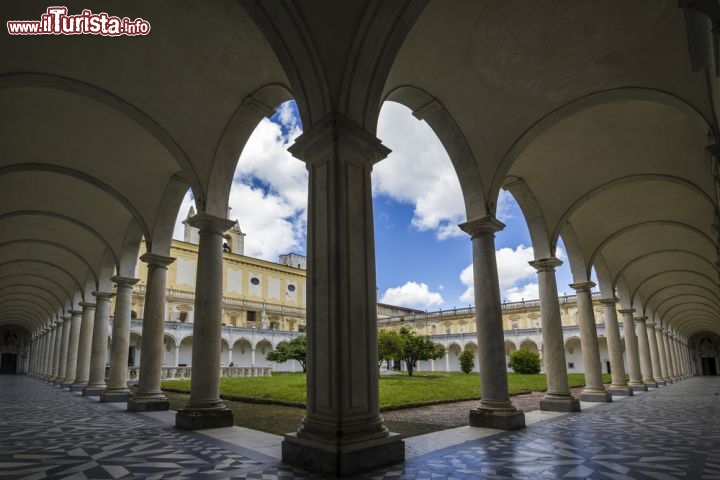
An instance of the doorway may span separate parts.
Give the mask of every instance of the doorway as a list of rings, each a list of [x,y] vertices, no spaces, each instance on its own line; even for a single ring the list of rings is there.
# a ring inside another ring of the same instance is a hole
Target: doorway
[[[702,357],[702,374],[706,375],[717,376],[717,368],[716,361],[715,357]]]
[[[15,374],[17,370],[17,354],[3,353],[0,359],[0,374]]]

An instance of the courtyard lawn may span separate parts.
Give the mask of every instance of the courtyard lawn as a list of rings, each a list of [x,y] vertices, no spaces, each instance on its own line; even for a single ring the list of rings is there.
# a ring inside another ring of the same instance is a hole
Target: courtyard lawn
[[[382,409],[402,408],[407,406],[475,399],[480,397],[480,379],[477,373],[466,374],[458,372],[416,372],[411,378],[405,374],[399,375],[381,376],[379,384],[380,388],[380,404]],[[270,377],[240,377],[220,379],[220,390],[222,398],[241,401],[265,403],[276,403],[304,407],[306,399],[306,376],[302,373],[275,373]],[[546,390],[546,378],[544,374],[528,375],[508,373],[509,393],[514,395],[536,391]],[[189,394],[190,380],[162,381],[162,389]],[[584,385],[584,374],[568,374],[570,387],[579,387]],[[606,374],[603,378],[605,382],[610,382],[610,376]]]

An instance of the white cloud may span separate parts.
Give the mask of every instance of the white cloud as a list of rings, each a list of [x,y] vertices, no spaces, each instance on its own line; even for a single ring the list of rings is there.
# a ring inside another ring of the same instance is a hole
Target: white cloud
[[[465,211],[459,182],[450,160],[442,144],[427,123],[414,118],[408,108],[394,102],[386,102],[381,109],[378,124],[378,137],[394,152],[374,167],[372,177],[374,195],[384,194],[398,202],[411,204],[415,207],[412,225],[420,231],[433,230],[439,240],[455,236],[465,235],[456,225],[465,221]]]
[[[520,244],[514,249],[506,247],[496,251],[496,257],[501,297],[503,300],[518,301],[522,298],[529,300],[538,298],[536,279],[536,270],[527,263],[534,260],[533,249]],[[460,277],[462,284],[466,286],[466,290],[460,297],[460,301],[467,303],[474,303],[473,265],[471,264],[461,272]]]
[[[430,291],[427,284],[423,283],[417,283],[413,281],[407,281],[404,285],[387,289],[380,300],[381,303],[416,308],[426,308],[432,306],[444,304],[443,296],[439,293]]]
[[[290,104],[286,102],[278,108],[278,118],[282,126],[266,118],[262,119],[249,138],[242,152],[236,169],[229,200],[230,218],[237,218],[245,234],[245,255],[272,261],[278,261],[278,255],[291,252],[303,252],[306,238],[308,175],[304,163],[295,158],[286,150],[302,132]],[[181,223],[193,201],[187,195],[180,210],[174,233],[174,238],[183,239],[183,227]]]

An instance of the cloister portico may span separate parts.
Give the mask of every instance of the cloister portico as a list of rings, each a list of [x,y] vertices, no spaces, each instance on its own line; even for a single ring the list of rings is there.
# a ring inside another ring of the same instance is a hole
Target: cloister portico
[[[191,187],[198,213],[189,221],[200,231],[194,310],[192,399],[176,416],[176,426],[187,429],[232,425],[232,415],[218,396],[221,353],[223,235],[234,226],[226,217],[233,172],[246,140],[260,120],[286,99],[296,99],[304,131],[289,150],[307,165],[309,176],[307,251],[308,407],[302,426],[283,441],[283,461],[327,474],[342,475],[404,460],[403,441],[383,425],[377,396],[376,293],[371,171],[390,152],[375,135],[378,112],[384,100],[402,103],[433,128],[448,152],[461,185],[473,263],[475,305],[482,399],[469,415],[471,425],[505,429],[523,428],[526,417],[509,402],[494,234],[505,226],[495,218],[499,191],[506,188],[518,201],[529,227],[540,288],[542,332],[548,389],[543,405],[548,410],[578,410],[578,402],[568,390],[555,274],[559,238],[566,246],[579,308],[579,335],[587,384],[580,400],[602,401],[699,373],[691,352],[718,352],[720,293],[718,286],[718,69],[714,26],[720,22],[720,4],[715,0],[612,2],[383,0],[331,1],[247,0],[194,3],[97,1],[89,5],[74,0],[66,5],[72,15],[87,9],[149,22],[149,35],[112,37],[93,35],[9,35],[3,39],[0,68],[0,327],[13,330],[5,344],[27,351],[28,371],[39,378],[109,400],[126,398],[131,293],[141,241],[146,244],[140,267],[147,270],[138,390],[126,403],[132,412],[167,410],[169,404],[159,386],[164,354],[164,309],[172,230],[183,195]],[[593,268],[607,309],[606,330],[614,382],[606,391],[602,383],[596,321],[591,299]],[[3,21],[39,20],[49,6],[11,0],[0,7]],[[617,301],[622,315],[626,362],[622,358]],[[112,296],[116,302],[112,332],[108,323]],[[105,380],[105,359],[110,358],[110,374]]]

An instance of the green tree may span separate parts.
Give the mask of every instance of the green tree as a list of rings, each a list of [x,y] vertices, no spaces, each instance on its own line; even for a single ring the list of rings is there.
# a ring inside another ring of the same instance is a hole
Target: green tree
[[[516,373],[525,374],[536,374],[540,372],[541,364],[539,354],[528,350],[521,349],[511,353],[509,359],[509,365]]]
[[[380,330],[378,333],[378,362],[380,367],[383,361],[396,360],[398,359],[401,352],[402,344],[402,339],[396,331],[392,331]]]
[[[302,335],[294,338],[288,342],[279,344],[275,350],[268,353],[266,357],[269,361],[280,363],[284,363],[289,360],[295,360],[300,363],[304,372],[306,372],[307,346],[306,336]]]
[[[445,353],[445,348],[440,344],[432,341],[429,336],[421,336],[404,327],[399,330],[399,335],[402,340],[401,347],[398,358],[404,361],[409,374],[407,375],[412,376],[418,361],[441,358]]]
[[[464,373],[468,374],[472,372],[475,366],[474,355],[470,349],[466,348],[461,354],[459,358],[461,369]]]

